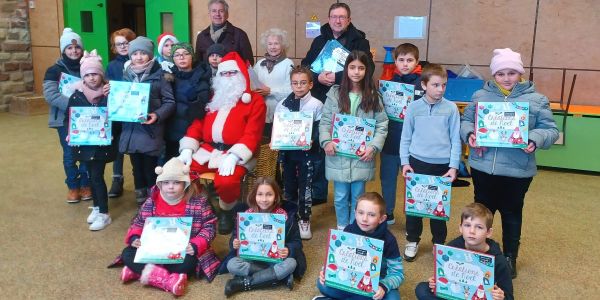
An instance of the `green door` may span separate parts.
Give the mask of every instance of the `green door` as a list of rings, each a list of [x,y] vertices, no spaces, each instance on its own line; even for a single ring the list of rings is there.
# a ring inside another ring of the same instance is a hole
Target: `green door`
[[[146,15],[147,37],[156,42],[157,37],[164,32],[170,32],[174,34],[180,42],[190,42],[189,1],[190,0],[171,0],[167,1],[161,0],[146,0],[146,9],[145,7]]]
[[[83,44],[85,50],[89,51],[96,49],[98,53],[102,57],[104,66],[106,66],[109,59],[109,39],[107,23],[106,4],[106,0],[63,0],[64,8],[64,17],[65,27],[70,27],[81,36]]]

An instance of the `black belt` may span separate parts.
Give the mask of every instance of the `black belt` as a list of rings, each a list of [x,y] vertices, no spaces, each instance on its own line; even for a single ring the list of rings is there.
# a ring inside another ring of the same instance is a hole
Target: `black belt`
[[[232,145],[225,144],[223,143],[219,143],[211,142],[210,144],[213,148],[218,150],[221,151],[225,151],[229,150],[232,146]]]

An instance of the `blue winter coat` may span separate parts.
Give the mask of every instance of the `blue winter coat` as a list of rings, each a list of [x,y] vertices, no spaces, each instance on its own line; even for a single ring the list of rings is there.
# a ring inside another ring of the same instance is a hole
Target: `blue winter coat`
[[[59,90],[59,84],[61,73],[63,73],[77,77],[80,77],[80,66],[78,61],[69,60],[63,53],[63,58],[59,59],[55,64],[48,68],[45,74],[43,82],[43,94],[46,101],[49,105],[49,114],[48,125],[52,128],[60,127],[64,125],[64,119],[69,100],[69,97],[62,95]]]

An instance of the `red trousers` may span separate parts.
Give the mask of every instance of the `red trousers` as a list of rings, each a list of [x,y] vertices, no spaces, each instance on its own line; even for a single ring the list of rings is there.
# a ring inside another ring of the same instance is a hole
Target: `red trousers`
[[[240,196],[241,192],[241,182],[243,178],[247,171],[245,167],[238,165],[236,165],[233,175],[229,176],[222,176],[218,174],[218,169],[214,169],[208,168],[208,164],[201,165],[194,161],[193,160],[191,167],[191,172],[195,172],[199,174],[202,174],[211,172],[215,173],[214,184],[217,193],[222,201],[226,203],[232,203],[236,201]]]

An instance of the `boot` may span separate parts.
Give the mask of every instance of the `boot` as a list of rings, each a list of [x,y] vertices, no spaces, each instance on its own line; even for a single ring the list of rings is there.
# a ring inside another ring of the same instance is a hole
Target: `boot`
[[[148,195],[147,193],[147,189],[146,188],[142,188],[140,189],[136,189],[135,192],[136,200],[137,204],[141,206],[146,200]]]
[[[80,192],[81,200],[86,201],[92,200],[93,197],[91,187],[87,186],[89,187],[82,187],[80,188]]]
[[[123,176],[113,176],[113,180],[110,189],[108,193],[108,197],[110,198],[114,198],[119,197],[121,196],[123,192],[123,188],[124,180]]]
[[[279,280],[277,278],[273,266],[253,274],[250,276],[240,277],[242,276],[237,276],[227,281],[224,291],[225,295],[228,297],[238,292],[245,291],[267,287],[273,286],[278,284]]]
[[[145,285],[150,285],[164,290],[172,293],[177,296],[183,295],[187,281],[187,274],[183,273],[169,273],[169,271],[164,268],[160,266],[151,264],[147,264],[144,268],[140,278],[140,282]]]
[[[69,189],[67,197],[67,203],[76,203],[80,202],[80,190],[78,189]]]
[[[293,290],[294,282],[294,278],[293,273],[291,274],[287,277],[286,282],[285,280],[286,285],[291,292]]]
[[[135,272],[126,266],[124,266],[121,273],[121,279],[123,283],[126,283],[134,280],[138,280],[140,278],[140,274],[135,273]]]
[[[218,221],[218,233],[222,235],[228,235],[232,232],[234,224],[234,215],[232,210],[221,210]]]
[[[514,279],[517,277],[517,273],[516,258],[508,256],[506,257],[511,274],[512,279]]]

